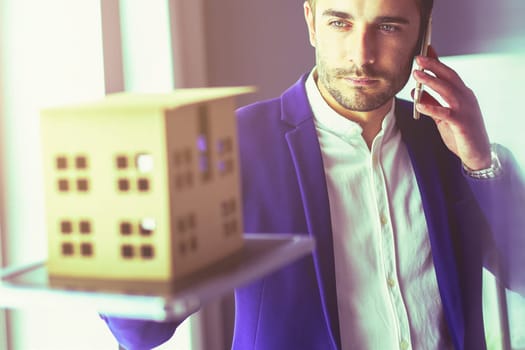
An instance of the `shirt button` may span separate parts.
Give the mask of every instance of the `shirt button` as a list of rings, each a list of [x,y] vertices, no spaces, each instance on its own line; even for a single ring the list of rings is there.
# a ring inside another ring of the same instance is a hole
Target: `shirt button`
[[[400,343],[400,349],[405,350],[407,350],[409,347],[409,345],[407,341],[406,340],[402,340]]]
[[[387,219],[385,215],[383,214],[381,214],[380,217],[380,222],[382,226],[385,226],[387,223]]]
[[[396,284],[394,279],[390,277],[387,279],[387,283],[390,288],[393,288],[395,285]]]

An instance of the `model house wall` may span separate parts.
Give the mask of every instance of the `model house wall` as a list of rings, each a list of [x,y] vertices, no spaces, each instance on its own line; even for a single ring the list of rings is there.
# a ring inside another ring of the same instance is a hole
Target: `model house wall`
[[[180,278],[233,253],[242,247],[242,231],[236,126],[234,111],[234,96],[249,90],[245,88],[211,88],[181,90],[165,95],[114,94],[94,103],[46,110],[42,112],[42,128],[46,215],[46,224],[48,239],[48,272],[52,276],[99,279],[164,281]]]

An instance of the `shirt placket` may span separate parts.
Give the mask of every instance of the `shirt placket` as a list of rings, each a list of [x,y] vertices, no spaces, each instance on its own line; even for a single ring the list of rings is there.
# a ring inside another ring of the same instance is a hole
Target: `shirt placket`
[[[381,163],[381,144],[382,138],[380,134],[374,141],[371,150],[371,162],[370,166],[371,182],[377,211],[379,240],[380,257],[384,273],[385,289],[388,295],[398,338],[399,349],[404,350],[412,348],[411,344],[410,329],[408,315],[401,292],[397,270],[397,266],[393,227],[390,215],[387,190]]]

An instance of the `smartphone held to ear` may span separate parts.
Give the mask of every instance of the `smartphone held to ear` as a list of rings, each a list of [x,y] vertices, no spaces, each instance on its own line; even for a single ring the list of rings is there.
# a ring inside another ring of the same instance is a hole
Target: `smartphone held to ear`
[[[432,18],[430,15],[428,22],[422,41],[420,51],[420,56],[427,56],[429,47],[431,43],[431,32]],[[421,97],[423,93],[423,87],[421,83],[417,82],[414,93],[414,101],[413,114],[413,118],[417,120],[420,118],[420,115],[416,108],[416,104],[420,102]]]

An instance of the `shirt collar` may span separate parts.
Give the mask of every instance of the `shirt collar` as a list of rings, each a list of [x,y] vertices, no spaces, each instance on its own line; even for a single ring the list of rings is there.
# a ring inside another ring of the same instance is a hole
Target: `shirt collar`
[[[342,116],[329,106],[321,95],[316,83],[316,68],[314,67],[310,73],[305,83],[306,94],[312,110],[316,126],[329,131],[334,134],[343,139],[356,137],[362,135],[362,129],[360,125]],[[382,128],[380,132],[385,139],[391,137],[395,124],[395,119],[394,112],[396,103],[392,103],[392,107],[385,116],[382,123]]]

